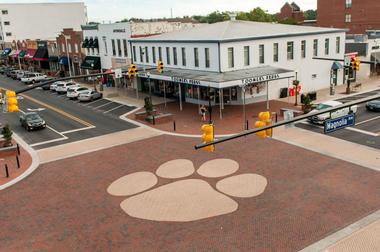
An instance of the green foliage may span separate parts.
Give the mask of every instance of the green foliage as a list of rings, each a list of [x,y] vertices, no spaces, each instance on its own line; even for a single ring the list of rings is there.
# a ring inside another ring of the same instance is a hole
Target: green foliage
[[[293,25],[297,25],[298,23],[296,20],[289,18],[287,19],[286,19],[278,21],[278,23],[283,24]]]
[[[304,16],[305,20],[316,20],[317,16],[317,11],[315,10],[308,10],[304,12]]]
[[[3,137],[6,141],[11,141],[12,139],[13,132],[12,131],[10,128],[10,127],[7,123],[3,128],[1,132],[1,133]]]
[[[226,21],[230,19],[228,14],[230,14],[227,12],[223,12],[215,11],[209,14],[204,18],[206,19],[201,21],[205,21],[210,24],[218,22]]]
[[[144,99],[144,103],[145,103],[144,107],[146,111],[147,115],[151,115],[151,114],[153,110],[153,105],[151,101],[150,97],[145,97]]]

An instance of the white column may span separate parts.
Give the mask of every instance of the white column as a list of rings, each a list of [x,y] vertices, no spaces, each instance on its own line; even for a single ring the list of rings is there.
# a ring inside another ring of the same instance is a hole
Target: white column
[[[182,111],[182,98],[181,87],[180,83],[178,83],[179,91],[179,95],[180,107],[180,111]]]

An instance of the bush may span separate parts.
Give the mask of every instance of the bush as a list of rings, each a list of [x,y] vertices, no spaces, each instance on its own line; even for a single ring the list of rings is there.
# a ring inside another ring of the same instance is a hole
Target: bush
[[[3,137],[6,141],[6,144],[4,145],[8,146],[12,144],[12,137],[13,133],[8,124],[6,124],[3,128],[1,132],[1,133]]]

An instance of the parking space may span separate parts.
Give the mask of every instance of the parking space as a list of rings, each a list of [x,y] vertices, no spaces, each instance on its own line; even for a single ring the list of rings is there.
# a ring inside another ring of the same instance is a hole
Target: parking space
[[[70,99],[64,94],[58,94],[49,90],[43,90],[41,87],[22,94],[22,100],[19,100],[20,113],[25,112],[36,112],[46,121],[47,127],[46,129],[28,132],[20,126],[19,119],[19,113],[15,113],[3,114],[0,119],[0,123],[9,123],[14,131],[22,137],[25,141],[36,149],[40,149],[66,143],[85,139],[111,133],[136,127],[135,125],[124,121],[118,117],[136,108],[134,107],[104,99],[100,99],[88,102],[80,102],[77,100]],[[0,86],[8,89],[17,90],[26,86],[18,81],[0,75]]]
[[[365,104],[359,104],[355,120],[355,126],[346,128],[329,134],[330,136],[367,146],[375,148],[380,149],[380,113],[378,112],[368,111],[365,106]],[[380,90],[376,90],[374,91],[342,98],[336,100],[345,103],[350,102],[367,97],[378,94]],[[317,133],[324,134],[323,126],[312,124],[306,121],[296,124],[297,127],[312,131]]]

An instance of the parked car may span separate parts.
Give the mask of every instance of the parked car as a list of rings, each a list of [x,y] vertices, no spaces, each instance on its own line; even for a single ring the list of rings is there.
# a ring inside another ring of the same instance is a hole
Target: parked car
[[[20,117],[20,120],[21,126],[25,128],[28,131],[41,128],[46,128],[46,123],[41,117],[38,113],[34,112],[29,112],[24,114],[23,113]]]
[[[357,106],[355,104],[354,106],[343,108],[330,113],[326,113],[308,118],[309,121],[316,124],[321,124],[322,126],[326,120],[331,119],[342,117],[352,113],[356,114],[357,110]],[[318,111],[338,106],[343,104],[343,103],[336,101],[329,101],[318,104],[316,108],[309,113],[314,113]]]
[[[22,82],[26,84],[34,83],[42,81],[48,78],[47,77],[47,76],[43,74],[39,73],[28,73],[22,78],[21,79]]]
[[[13,71],[17,70],[13,68],[8,68],[5,70],[5,74],[7,77],[11,77],[11,74],[15,72]]]
[[[3,66],[1,67],[0,68],[0,74],[4,74],[5,72],[8,68],[7,66]]]
[[[103,96],[103,94],[98,92],[94,90],[89,90],[84,92],[83,92],[79,94],[78,99],[80,101],[91,101],[102,98]]]
[[[65,83],[62,81],[58,81],[53,83],[50,85],[50,90],[54,92],[56,91],[57,84],[61,83]]]
[[[21,72],[20,70],[14,70],[9,73],[9,77],[13,79],[16,79],[17,75],[17,74]]]
[[[58,94],[67,93],[67,89],[69,88],[76,87],[80,87],[80,85],[74,82],[60,82],[59,84],[58,82],[55,90]]]
[[[15,79],[20,80],[22,79],[20,78],[22,78],[28,74],[32,72],[26,71],[19,71],[17,74]]]
[[[366,103],[366,109],[370,111],[375,111],[380,112],[380,100],[372,100],[374,101],[370,101]]]
[[[79,94],[80,94],[84,92],[89,91],[89,89],[85,87],[80,87],[80,86],[78,87],[71,87],[67,89],[67,94],[66,96],[71,99],[75,99],[78,98]]]

